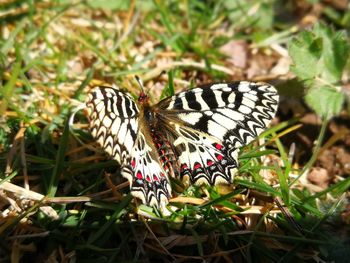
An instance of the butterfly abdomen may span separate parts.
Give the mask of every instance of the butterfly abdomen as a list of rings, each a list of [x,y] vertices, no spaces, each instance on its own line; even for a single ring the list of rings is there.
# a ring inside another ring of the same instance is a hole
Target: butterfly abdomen
[[[177,158],[177,154],[176,154],[172,144],[170,143],[168,138],[158,131],[153,129],[151,132],[154,144],[157,150],[159,158],[159,161],[162,166],[167,173],[169,177],[177,177],[179,174],[179,166]]]

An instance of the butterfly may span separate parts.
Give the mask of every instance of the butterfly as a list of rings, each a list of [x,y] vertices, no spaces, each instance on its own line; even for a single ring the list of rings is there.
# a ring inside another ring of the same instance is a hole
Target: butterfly
[[[202,86],[170,96],[151,106],[149,96],[142,91],[136,101],[129,93],[122,91],[114,85],[110,87],[97,87],[87,96],[86,107],[91,133],[101,147],[114,159],[121,165],[121,174],[129,181],[132,195],[149,206],[165,207],[172,195],[169,177],[175,177],[198,185],[205,184],[213,185],[232,183],[234,176],[238,170],[238,154],[240,147],[248,144],[264,131],[276,113],[279,97],[275,88],[269,84],[240,81],[241,82],[211,84]]]

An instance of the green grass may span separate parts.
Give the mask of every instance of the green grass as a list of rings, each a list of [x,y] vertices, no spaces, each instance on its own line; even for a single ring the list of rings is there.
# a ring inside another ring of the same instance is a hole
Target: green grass
[[[281,122],[263,133],[258,140],[242,148],[239,159],[241,168],[232,186],[223,187],[195,186],[186,187],[176,179],[172,179],[172,187],[180,198],[170,202],[168,216],[142,204],[130,196],[128,183],[121,177],[118,164],[108,158],[94,142],[88,130],[83,112],[77,112],[74,127],[70,129],[68,123],[69,115],[84,98],[93,85],[114,83],[136,96],[140,90],[133,76],[138,75],[144,80],[146,89],[154,102],[181,90],[209,82],[228,81],[247,78],[245,70],[233,71],[227,56],[220,51],[220,46],[232,40],[247,41],[251,46],[249,60],[276,60],[279,55],[274,48],[276,44],[287,50],[286,43],[290,44],[295,72],[307,95],[324,75],[322,70],[311,76],[301,73],[305,62],[302,56],[306,49],[316,59],[332,56],[312,49],[318,41],[317,34],[328,34],[334,52],[347,52],[347,46],[341,40],[335,41],[336,30],[324,32],[317,31],[306,43],[300,44],[300,20],[282,20],[280,13],[293,14],[293,4],[283,6],[280,1],[251,1],[250,6],[244,1],[196,1],[131,1],[130,5],[115,0],[116,6],[110,6],[107,1],[70,3],[66,1],[43,2],[19,1],[2,5],[7,14],[1,16],[2,32],[0,43],[0,163],[0,262],[30,262],[51,258],[60,261],[95,262],[191,261],[264,262],[312,262],[319,258],[326,261],[345,262],[349,247],[349,226],[341,216],[347,203],[350,177],[345,177],[319,192],[312,191],[302,180],[315,163],[323,143],[329,119],[328,110],[335,116],[344,106],[335,98],[333,109],[323,108],[315,112],[324,117],[314,149],[310,149],[310,158],[307,163],[296,164],[289,146],[281,140],[286,134],[293,135],[299,128],[297,118]],[[348,30],[349,10],[340,11],[329,5],[320,19],[324,19],[325,27]],[[348,67],[343,60],[334,71],[338,78]],[[252,79],[261,80],[264,72],[271,72],[271,67],[254,73]],[[331,88],[342,85],[340,78],[333,81]],[[295,34],[299,42],[291,42]],[[285,79],[285,75],[272,78]]]

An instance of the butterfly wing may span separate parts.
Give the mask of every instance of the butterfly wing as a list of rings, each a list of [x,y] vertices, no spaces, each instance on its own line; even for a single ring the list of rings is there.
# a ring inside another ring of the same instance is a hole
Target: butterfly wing
[[[232,182],[233,176],[236,172],[238,167],[237,160],[237,150],[231,151],[229,156],[227,149],[220,140],[207,134],[175,122],[173,125],[178,136],[175,136],[173,141],[174,149],[178,158],[179,173],[181,178],[196,184],[206,184],[215,185],[215,184]]]
[[[137,132],[139,128],[139,110],[137,106],[130,95],[113,88],[107,87],[97,87],[89,94],[86,103],[87,113],[91,134],[106,152],[122,165],[127,164],[130,160],[131,153],[137,137]]]
[[[96,140],[113,159],[120,163],[122,170],[122,175],[129,180],[131,188],[131,193],[136,197],[141,199],[143,203],[151,205],[165,204],[170,196],[171,190],[166,174],[163,168],[159,163],[157,152],[148,131],[140,118],[140,113],[136,104],[130,95],[114,88],[106,87],[97,87],[89,95],[86,103],[91,133]]]
[[[276,113],[279,97],[274,87],[264,83],[255,83],[242,81],[226,84],[222,83],[198,88],[178,94],[163,100],[155,106],[161,124],[168,129],[175,130],[174,143],[179,159],[181,176],[188,176],[192,182],[214,184],[222,182],[231,182],[233,177],[237,170],[237,156],[239,147],[249,143],[264,131]]]
[[[137,139],[131,153],[131,161],[129,165],[124,165],[122,169],[122,175],[130,180],[131,188],[131,193],[136,197],[142,200],[142,202],[151,206],[156,206],[161,207],[168,203],[168,200],[171,196],[171,187],[168,180],[167,173],[165,172],[163,167],[160,163],[159,157],[152,140],[147,139],[147,130],[144,130],[145,127],[140,127]]]

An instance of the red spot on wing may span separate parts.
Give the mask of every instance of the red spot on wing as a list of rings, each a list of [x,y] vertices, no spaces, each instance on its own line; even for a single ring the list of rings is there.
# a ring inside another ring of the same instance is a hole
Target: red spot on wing
[[[214,164],[215,163],[211,160],[207,160],[207,165],[210,166]]]
[[[215,146],[216,149],[221,150],[223,146],[220,144],[216,143]]]
[[[223,156],[219,154],[217,156],[216,154],[216,158],[219,160],[217,161],[221,161],[223,158]]]
[[[165,177],[165,174],[164,173],[160,173],[161,178],[162,177]]]
[[[146,180],[149,182],[151,182],[151,179],[149,175],[147,175]]]
[[[159,181],[159,178],[155,175],[153,175],[153,180],[155,181]]]
[[[181,170],[189,169],[188,168],[187,163],[186,165],[185,163],[181,165]]]
[[[201,168],[201,164],[197,163],[194,165],[194,170]]]
[[[135,160],[136,159],[133,159],[131,164],[134,169],[136,164]]]
[[[143,180],[143,178],[142,174],[139,170],[136,175],[137,178],[141,180],[142,178]]]

